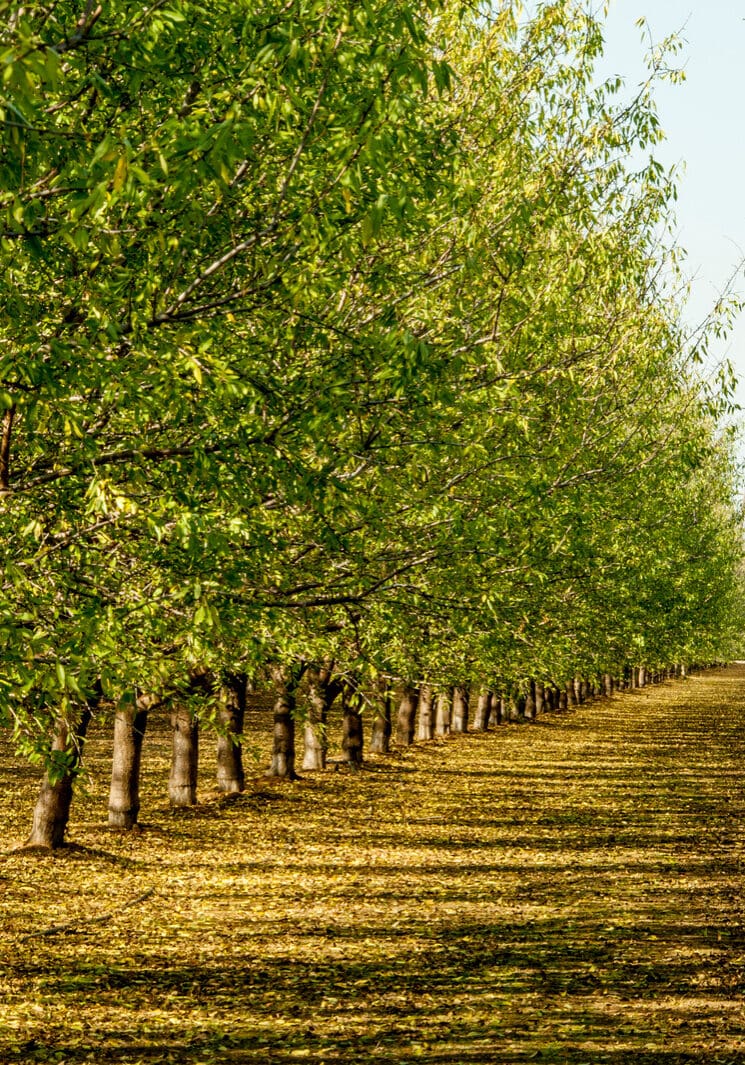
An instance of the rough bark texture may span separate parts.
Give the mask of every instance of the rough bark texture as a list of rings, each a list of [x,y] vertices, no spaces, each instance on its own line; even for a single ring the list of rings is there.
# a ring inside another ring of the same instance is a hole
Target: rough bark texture
[[[111,780],[108,811],[109,827],[130,830],[137,824],[140,806],[139,789],[142,746],[150,709],[157,703],[156,696],[138,695],[134,704],[119,707],[115,713]]]
[[[74,779],[81,760],[86,734],[94,706],[101,696],[97,697],[83,709],[77,722],[72,725],[61,718],[57,724],[51,746],[51,752],[71,752],[66,769],[61,775],[48,771],[44,775],[34,811],[31,832],[24,846],[54,849],[62,847],[68,823],[72,799]]]
[[[436,700],[435,723],[435,735],[440,736],[444,736],[449,735],[451,731],[452,711],[452,696],[450,691],[439,693]]]
[[[487,689],[482,689],[479,693],[476,709],[473,720],[473,729],[476,731],[484,731],[488,729],[491,709],[491,692]]]
[[[455,687],[453,698],[452,721],[452,731],[458,733],[464,733],[468,731],[469,709],[469,690],[466,686]]]
[[[242,759],[242,751],[240,739],[242,735],[246,703],[247,681],[244,675],[233,674],[227,677],[222,688],[218,719],[220,730],[217,741],[217,787],[220,792],[228,794],[237,794],[243,792],[245,785],[245,777]]]
[[[271,671],[272,678],[276,691],[274,711],[273,749],[270,767],[267,773],[268,777],[292,780],[298,779],[295,769],[295,712],[296,702],[295,693],[303,671],[301,667],[274,667]]]
[[[173,807],[187,807],[197,804],[197,786],[199,743],[199,727],[198,720],[186,706],[176,706],[171,713],[171,723],[173,734],[172,760],[168,791],[169,801]]]
[[[308,711],[303,730],[304,746],[302,766],[303,770],[321,770],[326,767],[328,746],[326,727],[329,710],[340,690],[340,685],[332,680],[333,663],[327,662],[321,668],[311,668],[308,698]]]
[[[342,721],[343,727],[342,748],[344,759],[351,767],[357,769],[363,764],[363,727],[360,694],[355,685],[346,683],[342,691]]]
[[[415,722],[419,694],[418,689],[410,685],[404,685],[398,710],[396,735],[397,743],[403,746],[409,746],[414,742]]]
[[[434,693],[430,685],[425,684],[420,687],[418,706],[417,724],[416,739],[422,741],[430,740],[434,734]]]
[[[524,714],[525,719],[533,721],[536,716],[536,711],[535,690],[534,683],[531,681],[528,689],[525,695]]]
[[[373,713],[371,730],[370,747],[371,752],[382,754],[388,753],[392,731],[390,682],[384,678],[380,678],[373,696]]]
[[[546,690],[543,682],[535,682],[534,688],[535,708],[535,715],[539,716],[546,710]]]

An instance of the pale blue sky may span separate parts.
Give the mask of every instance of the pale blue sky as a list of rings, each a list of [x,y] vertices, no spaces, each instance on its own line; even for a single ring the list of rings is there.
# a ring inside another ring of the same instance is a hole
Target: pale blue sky
[[[687,271],[697,279],[686,316],[693,323],[701,319],[715,301],[737,265],[745,256],[745,5],[741,0],[611,0],[605,27],[606,49],[601,73],[622,75],[631,90],[643,79],[647,37],[634,23],[643,15],[656,42],[679,30],[685,45],[676,62],[687,71],[683,85],[661,85],[654,94],[667,140],[655,153],[664,164],[685,163],[685,170],[679,178],[676,211],[679,227],[679,242],[688,252]],[[738,398],[745,407],[745,320],[741,320],[721,351],[727,354],[742,377]],[[745,274],[741,274],[737,287],[740,295],[745,295]]]

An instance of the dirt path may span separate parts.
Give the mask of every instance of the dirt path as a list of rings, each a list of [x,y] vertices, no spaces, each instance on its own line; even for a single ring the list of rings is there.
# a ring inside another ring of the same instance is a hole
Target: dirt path
[[[106,770],[103,746],[92,748],[94,775],[73,827],[74,848],[57,858],[5,855],[0,866],[1,968],[0,1061],[206,1064],[211,1062],[488,1065],[534,1060],[569,1064],[745,1063],[745,923],[742,876],[745,841],[745,667],[734,668],[600,702],[536,724],[424,746],[371,765],[362,774],[330,773],[308,777],[295,787],[263,785],[232,804],[209,800],[192,813],[174,818],[162,801],[166,734],[149,742],[143,835],[111,836],[102,828]],[[0,763],[2,824],[26,825],[33,781],[6,759]]]

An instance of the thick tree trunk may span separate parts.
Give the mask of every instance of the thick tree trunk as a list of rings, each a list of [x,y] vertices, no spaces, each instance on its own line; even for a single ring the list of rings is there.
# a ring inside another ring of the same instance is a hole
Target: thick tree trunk
[[[220,792],[228,794],[237,794],[243,792],[245,785],[245,777],[242,759],[241,737],[243,730],[246,702],[247,680],[245,675],[234,674],[227,677],[221,691],[221,698],[218,716],[220,731],[217,740],[217,787]]]
[[[464,733],[468,731],[469,708],[469,688],[466,686],[460,686],[455,688],[453,696],[452,725],[452,731],[458,733]]]
[[[473,720],[473,727],[474,731],[485,731],[488,729],[491,709],[491,692],[487,689],[483,689],[479,692],[477,705]]]
[[[139,795],[140,772],[142,747],[149,711],[158,701],[154,695],[137,695],[134,703],[119,707],[116,711],[114,721],[112,768],[108,812],[109,827],[130,830],[137,824],[140,806]]]
[[[385,754],[389,752],[392,729],[392,716],[390,682],[384,678],[379,678],[373,700],[373,714],[371,730],[370,749],[372,753]]]
[[[343,728],[342,749],[345,762],[349,764],[351,768],[357,769],[363,764],[363,729],[361,696],[355,684],[351,683],[345,683],[342,690],[342,720]]]
[[[577,705],[577,696],[574,681],[570,679],[566,684],[567,703],[569,707],[573,707]]]
[[[69,820],[74,780],[81,761],[86,734],[93,710],[100,698],[99,693],[82,711],[78,720],[72,727],[66,720],[60,719],[57,723],[51,746],[51,754],[69,752],[61,772],[54,772],[54,762],[44,776],[34,811],[31,832],[25,843],[25,847],[40,847],[54,849],[62,847]]]
[[[613,692],[614,686],[612,674],[606,673],[603,676],[603,682],[604,692],[607,697],[611,696]]]
[[[176,706],[171,713],[171,722],[173,734],[172,760],[168,791],[169,803],[174,807],[187,807],[197,804],[197,788],[199,741],[199,721],[186,706]]]
[[[271,764],[266,776],[273,778],[297,780],[295,768],[295,711],[296,703],[295,694],[305,666],[296,665],[289,667],[273,667],[271,673],[276,692],[274,712],[273,746]]]
[[[540,716],[545,711],[546,705],[546,690],[543,682],[535,682],[534,688],[535,708],[535,715]]]
[[[451,733],[452,711],[453,699],[450,691],[439,693],[436,700],[435,725],[435,735],[440,736],[447,736]]]
[[[532,721],[536,716],[536,710],[535,689],[534,682],[531,681],[525,696],[524,715],[525,719]]]
[[[525,721],[526,696],[516,691],[511,694],[508,703],[508,713],[510,721],[519,723]]]
[[[418,689],[406,683],[403,688],[398,710],[396,735],[397,743],[403,746],[409,746],[414,742],[414,738],[416,714],[419,695]]]
[[[430,685],[424,683],[420,689],[419,694],[416,739],[419,741],[426,741],[432,739],[434,732],[434,693]]]
[[[567,711],[569,707],[568,688],[560,688],[558,694],[558,711]]]
[[[304,726],[304,749],[302,765],[303,770],[322,770],[326,767],[328,746],[328,739],[326,729],[329,710],[340,690],[340,685],[332,680],[333,663],[327,662],[321,668],[311,668],[308,701],[308,711]]]

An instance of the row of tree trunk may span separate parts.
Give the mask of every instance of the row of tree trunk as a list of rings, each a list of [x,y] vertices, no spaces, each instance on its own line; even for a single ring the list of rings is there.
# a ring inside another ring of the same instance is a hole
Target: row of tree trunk
[[[340,697],[342,717],[342,761],[353,770],[363,765],[363,719],[370,717],[370,750],[378,755],[388,753],[393,735],[399,747],[456,733],[485,730],[504,723],[531,721],[545,712],[560,712],[598,696],[687,675],[685,665],[652,674],[643,667],[627,668],[619,677],[608,674],[589,680],[577,676],[560,685],[533,680],[507,691],[463,686],[437,691],[430,683],[416,684],[381,678],[373,688],[363,691],[356,678],[334,675],[332,662],[313,668],[300,663],[292,667],[274,667],[270,672],[274,693],[272,754],[268,777],[296,780],[295,760],[298,687],[307,673],[306,706],[302,716],[304,736],[303,770],[324,770],[328,759],[327,725],[332,704]],[[62,847],[69,818],[75,776],[79,770],[88,724],[101,696],[98,690],[74,723],[59,721],[53,739],[50,766],[43,780],[26,846],[52,848]],[[138,823],[140,770],[143,742],[149,714],[164,701],[152,695],[138,694],[131,703],[119,705],[115,713],[108,825],[118,829],[129,830]],[[242,793],[245,783],[241,744],[248,689],[247,677],[236,674],[225,679],[219,693],[217,752],[217,788],[224,794]],[[189,807],[197,802],[199,719],[187,701],[171,706],[170,717],[173,739],[168,795],[172,807]],[[193,695],[209,690],[209,679],[198,675],[192,683]]]

